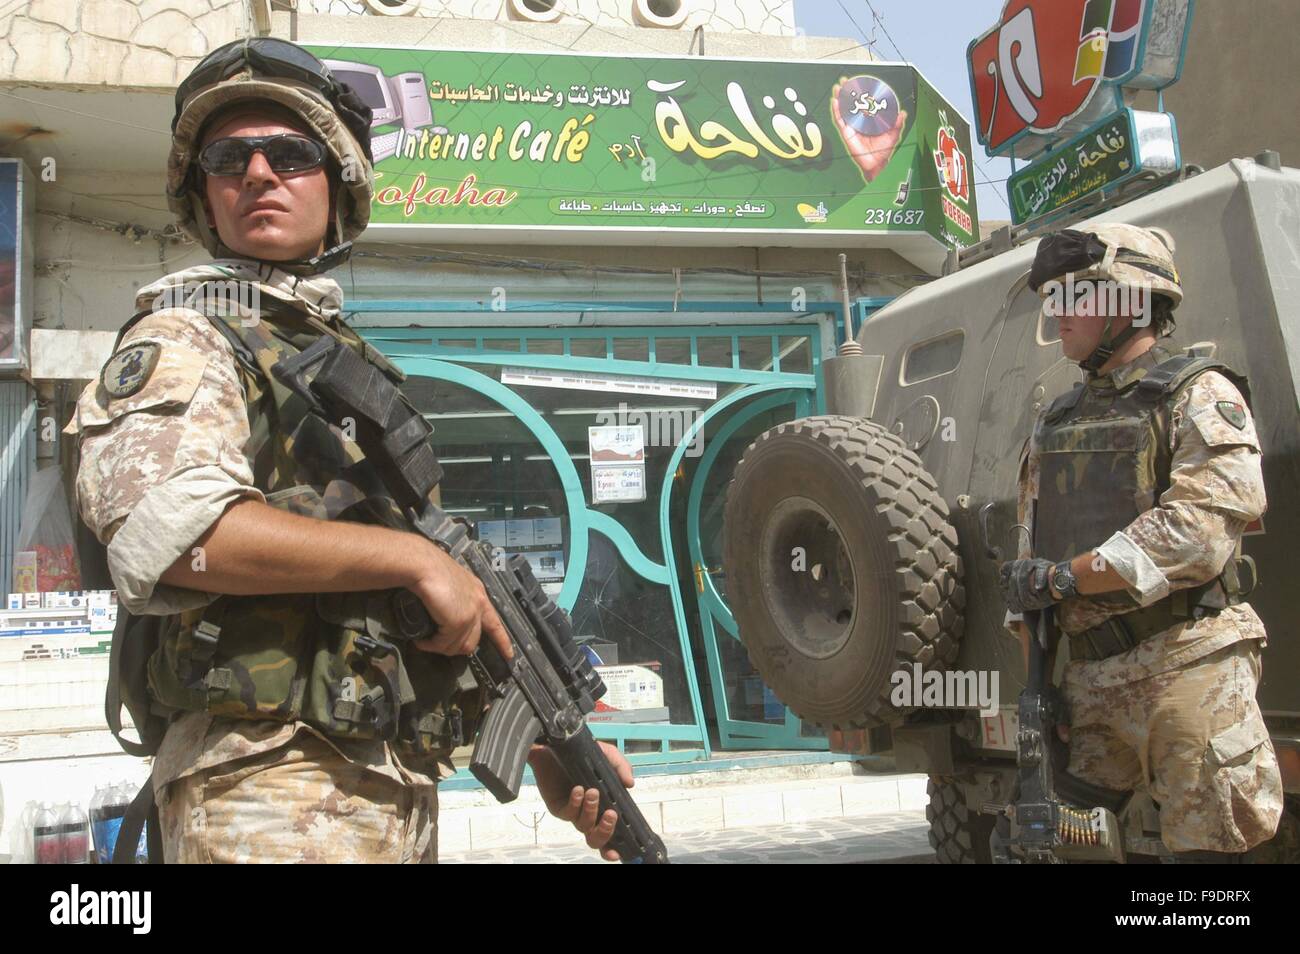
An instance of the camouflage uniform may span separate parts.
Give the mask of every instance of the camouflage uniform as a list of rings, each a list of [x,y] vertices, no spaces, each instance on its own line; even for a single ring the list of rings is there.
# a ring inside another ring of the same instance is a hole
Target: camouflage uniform
[[[1216,614],[1190,619],[1148,637],[1126,652],[1098,660],[1074,658],[1066,666],[1062,688],[1070,711],[1070,771],[1087,781],[1119,789],[1145,789],[1160,806],[1162,837],[1172,851],[1242,852],[1270,838],[1278,828],[1283,794],[1276,758],[1255,697],[1266,636],[1261,620],[1247,603],[1236,603]],[[1125,593],[1067,598],[1056,605],[1056,618],[1064,634],[1078,634],[1130,607],[1148,607],[1172,593],[1202,584],[1216,576],[1232,556],[1245,527],[1265,511],[1259,444],[1248,410],[1240,428],[1223,416],[1220,403],[1245,408],[1241,393],[1223,374],[1209,370],[1194,378],[1173,401],[1167,432],[1171,465],[1169,485],[1157,503],[1095,549],[1128,585]],[[1168,354],[1155,347],[1128,364],[1087,380],[1087,388],[1120,390],[1142,377]],[[1021,523],[1042,503],[1039,450],[1032,441],[1022,465],[1019,501]]]
[[[184,712],[170,725],[156,758],[153,774],[168,861],[205,860],[431,861],[435,855],[436,780],[453,772],[447,758],[404,755],[382,740],[329,738],[307,723],[225,718],[203,712]],[[135,614],[165,615],[196,611],[215,600],[215,594],[168,586],[159,578],[236,499],[267,500],[243,451],[250,437],[248,409],[232,346],[203,314],[184,306],[163,308],[139,321],[123,338],[123,344],[156,342],[158,363],[138,393],[112,399],[99,381],[84,390],[67,433],[82,436],[77,491],[82,518],[108,548],[109,567],[123,605]],[[137,307],[148,308],[170,289],[209,279],[254,282],[260,294],[292,302],[326,323],[337,323],[342,294],[336,282],[325,276],[303,278],[243,260],[225,259],[172,274],[140,291]]]

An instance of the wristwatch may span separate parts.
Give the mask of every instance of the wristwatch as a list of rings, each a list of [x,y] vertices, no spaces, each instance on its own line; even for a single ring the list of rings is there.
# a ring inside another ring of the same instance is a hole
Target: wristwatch
[[[1070,561],[1066,560],[1053,566],[1050,579],[1052,588],[1059,594],[1061,599],[1078,596],[1077,586],[1078,581],[1070,566]]]

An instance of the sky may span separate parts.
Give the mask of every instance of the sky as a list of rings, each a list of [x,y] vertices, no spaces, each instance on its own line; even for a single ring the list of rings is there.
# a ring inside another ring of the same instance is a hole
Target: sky
[[[902,59],[917,67],[937,90],[973,125],[973,112],[966,63],[966,48],[971,40],[984,33],[999,21],[1005,0],[940,0],[933,2],[906,0],[795,0],[796,26],[809,36],[844,37],[862,42],[874,39],[873,48],[879,58],[891,61]],[[982,221],[1009,220],[1004,179],[1011,173],[1009,160],[989,157],[972,133],[979,216]],[[872,10],[883,24],[883,30],[877,23]]]

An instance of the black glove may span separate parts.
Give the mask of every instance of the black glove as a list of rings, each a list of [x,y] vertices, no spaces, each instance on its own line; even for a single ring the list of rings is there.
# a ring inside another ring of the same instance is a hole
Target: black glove
[[[1005,602],[1011,612],[1017,613],[1042,609],[1055,603],[1049,584],[1051,572],[1054,566],[1052,562],[1041,558],[1011,560],[1002,564],[999,573],[999,585],[1003,593]]]

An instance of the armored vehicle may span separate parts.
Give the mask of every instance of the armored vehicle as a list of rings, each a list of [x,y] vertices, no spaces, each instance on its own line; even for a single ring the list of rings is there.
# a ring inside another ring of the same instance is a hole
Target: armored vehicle
[[[1257,567],[1257,586],[1248,597],[1271,634],[1258,695],[1282,769],[1288,812],[1269,850],[1294,841],[1300,798],[1300,601],[1290,575],[1300,523],[1300,170],[1285,168],[1271,151],[1202,172],[1194,168],[1073,219],[999,235],[950,257],[946,275],[905,293],[865,321],[852,342],[826,364],[828,415],[799,419],[764,432],[744,453],[727,493],[724,564],[742,639],[755,666],[775,693],[800,716],[827,728],[835,749],[865,753],[892,752],[899,770],[929,774],[931,840],[941,862],[987,862],[995,811],[1013,799],[1017,781],[1017,698],[1027,678],[1020,643],[1007,632],[992,547],[1013,554],[1019,457],[1039,410],[1082,378],[1082,371],[1062,355],[1054,322],[1026,283],[1038,238],[1045,230],[1105,221],[1164,227],[1173,237],[1186,299],[1175,313],[1177,332],[1162,344],[1214,355],[1249,377],[1270,506],[1260,525],[1249,528],[1242,547]],[[996,676],[997,712],[929,705],[915,693],[899,696],[900,674],[915,687],[946,673]],[[1114,807],[1115,837],[1130,860],[1165,854],[1152,801],[1135,793]]]

